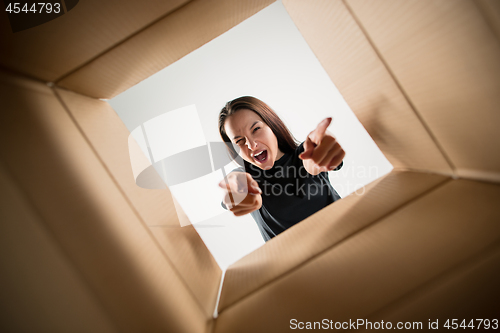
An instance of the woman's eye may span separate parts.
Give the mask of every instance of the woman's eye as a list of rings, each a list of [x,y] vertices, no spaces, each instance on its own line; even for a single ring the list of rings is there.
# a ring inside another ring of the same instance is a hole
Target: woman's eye
[[[254,128],[253,132],[255,132],[259,129],[261,128],[259,127],[255,127],[257,128]]]

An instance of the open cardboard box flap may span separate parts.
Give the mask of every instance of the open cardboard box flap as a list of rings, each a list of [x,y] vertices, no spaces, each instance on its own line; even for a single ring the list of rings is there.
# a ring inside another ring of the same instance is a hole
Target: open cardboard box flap
[[[110,98],[157,72],[267,6],[273,1],[244,0],[174,1],[145,4],[132,1],[88,1],[83,1],[65,15],[39,27],[12,34],[4,12],[1,17],[0,134],[1,229],[0,234],[3,291],[1,328],[8,330],[91,331],[252,332],[287,332],[291,318],[306,321],[363,319],[394,321],[458,318],[488,318],[498,314],[500,266],[500,210],[496,207],[500,198],[500,139],[498,134],[500,95],[500,7],[495,0],[432,1],[283,1],[286,9],[353,111],[394,166],[394,171],[369,185],[363,195],[353,194],[313,215],[228,268],[222,288],[217,319],[212,318],[222,273],[193,227],[180,227],[169,189],[147,190],[135,186],[129,161],[127,140],[129,133],[112,108],[99,98]]]

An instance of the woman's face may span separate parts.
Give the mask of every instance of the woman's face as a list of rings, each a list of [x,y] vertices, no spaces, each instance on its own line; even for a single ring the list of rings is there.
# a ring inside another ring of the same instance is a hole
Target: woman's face
[[[240,150],[240,156],[246,161],[264,170],[267,170],[273,167],[275,161],[282,157],[283,153],[279,150],[277,139],[271,129],[262,119],[257,113],[248,109],[241,109],[226,119],[224,126],[227,134],[233,144],[238,146]]]

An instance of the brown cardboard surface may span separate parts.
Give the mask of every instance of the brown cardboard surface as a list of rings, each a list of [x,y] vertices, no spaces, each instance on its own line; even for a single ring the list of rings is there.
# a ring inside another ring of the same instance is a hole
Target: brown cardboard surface
[[[28,332],[118,332],[117,328],[111,320],[92,290],[46,229],[40,218],[19,188],[8,175],[0,162],[0,264],[1,268],[0,281],[2,288],[0,303],[0,329],[5,332],[21,331]]]
[[[30,201],[49,231],[95,293],[112,320],[120,331],[147,331],[204,332],[209,317],[172,263],[165,255],[149,230],[140,219],[78,128],[51,89],[39,83],[22,79],[13,79],[3,74],[0,78],[2,111],[0,115],[0,158],[16,183]]]
[[[500,41],[500,2],[493,0],[474,0],[479,9],[484,17],[486,21],[490,26],[493,31],[496,35],[498,40]]]
[[[188,225],[190,226],[173,228],[165,226],[160,226],[150,227],[151,232],[155,237],[161,247],[168,256],[198,300],[202,304],[207,315],[212,317],[215,307],[221,280],[222,272],[212,255],[192,225]]]
[[[397,170],[367,186],[365,194],[346,197],[278,236],[228,269],[224,283],[214,332],[289,332],[289,320],[317,321],[327,318],[340,321],[358,318],[382,320],[494,314],[498,307],[498,256],[500,237],[499,185],[490,183],[500,181],[499,138],[497,132],[500,83],[499,5],[496,0],[418,1],[319,0],[312,2],[285,0],[284,4],[306,40],[354,112]],[[215,324],[211,317],[220,273],[192,226],[179,229],[168,190],[142,190],[134,186],[126,144],[128,132],[108,104],[59,89],[55,91],[38,82],[0,73],[0,169],[1,196],[10,195],[1,205],[7,220],[25,223],[2,225],[2,261],[17,274],[0,276],[12,305],[42,308],[31,315],[33,322],[20,322],[22,312],[10,311],[9,328],[67,330],[206,332]],[[179,59],[273,2],[269,0],[204,0],[160,2],[106,1],[91,0],[79,3],[71,12],[47,24],[9,36],[4,14],[0,13],[0,65],[90,96],[110,98]],[[450,175],[487,181],[450,180]],[[56,313],[67,314],[64,319],[54,323]],[[78,320],[88,320],[87,326],[75,326]]]
[[[111,98],[136,84],[169,65],[228,30],[273,2],[275,0],[194,0],[173,13],[165,17],[153,25],[122,43],[67,77],[58,82],[59,86],[93,97],[102,98]]]
[[[328,0],[309,2],[297,0],[284,0],[283,4],[314,53],[354,113],[394,167],[431,170],[438,173],[453,174],[452,168],[429,132],[387,68],[342,1],[332,1]]]
[[[70,11],[58,18],[44,24],[20,32],[12,33],[5,11],[0,11],[0,66],[14,70],[47,82],[53,82],[112,48],[132,35],[168,13],[188,2],[188,0],[171,0],[167,1],[159,0],[137,1],[109,0],[82,0]]]
[[[145,189],[137,186],[133,175],[129,152],[128,140],[130,133],[111,106],[107,102],[90,98],[61,89],[56,89],[57,94],[86,139],[109,171],[114,181],[118,184],[146,224],[150,226],[159,225],[180,226],[173,203],[171,193],[167,188],[161,189]]]
[[[83,134],[106,167],[114,181],[128,199],[131,205],[147,226],[152,227],[164,226],[159,233],[157,227],[152,230],[165,254],[169,258],[200,302],[208,315],[212,315],[222,272],[206,246],[192,225],[181,227],[170,192],[167,188],[154,190],[141,188],[136,185],[131,166],[128,143],[129,132],[116,113],[108,103],[57,88],[57,94]]]
[[[482,259],[493,247],[497,249],[500,241],[500,212],[496,207],[500,199],[500,185],[464,180],[452,180],[405,205],[349,238],[310,260],[291,272],[269,283],[239,302],[221,312],[216,323],[215,332],[256,332],[263,331],[284,332],[289,330],[289,321],[294,318],[303,321],[320,321],[325,318],[335,321],[346,321],[350,319],[365,318],[403,298],[415,290],[466,263],[473,263]],[[465,311],[475,306],[475,302],[460,304]],[[451,306],[455,299],[447,297],[442,304]],[[498,275],[497,260],[490,263]],[[435,315],[439,316],[441,310],[437,309]]]
[[[386,1],[376,2],[348,0],[348,4],[412,102],[456,169],[458,176],[500,182],[500,155],[492,152],[500,151],[500,138],[498,127],[500,116],[498,109],[500,102],[500,45],[499,41],[475,3],[468,0],[445,2],[432,0],[414,1]]]
[[[394,323],[398,321],[421,321],[426,329],[429,319],[433,322],[437,320],[442,330],[447,320],[457,319],[459,325],[466,319],[466,325],[470,325],[470,320],[474,319],[474,329],[478,330],[480,322],[475,320],[481,318],[490,320],[490,329],[492,329],[491,320],[497,318],[500,308],[498,301],[498,295],[500,295],[500,286],[498,282],[500,278],[500,248],[498,244],[491,249],[487,249],[484,253],[455,269],[442,275],[435,280],[423,286],[402,299],[370,317],[370,321],[390,321]],[[484,331],[484,323],[480,328]]]
[[[440,175],[394,171],[382,178],[377,180],[366,186],[365,191],[360,190],[343,199],[332,204],[273,239],[260,248],[231,265],[227,270],[219,304],[220,313],[249,297],[265,286],[299,268],[306,262],[352,237],[365,228],[404,205],[413,199],[445,183],[449,178]]]

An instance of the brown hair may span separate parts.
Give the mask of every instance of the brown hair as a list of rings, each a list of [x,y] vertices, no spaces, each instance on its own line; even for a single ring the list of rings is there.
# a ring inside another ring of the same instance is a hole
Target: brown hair
[[[254,97],[248,96],[243,96],[227,102],[220,112],[219,117],[219,132],[232,159],[236,161],[238,154],[235,150],[230,139],[226,133],[224,126],[227,118],[242,109],[248,109],[257,113],[268,126],[269,126],[276,137],[278,142],[278,148],[284,153],[292,153],[297,148],[298,143],[286,126],[276,113],[264,102]],[[245,160],[244,163],[248,163]]]

